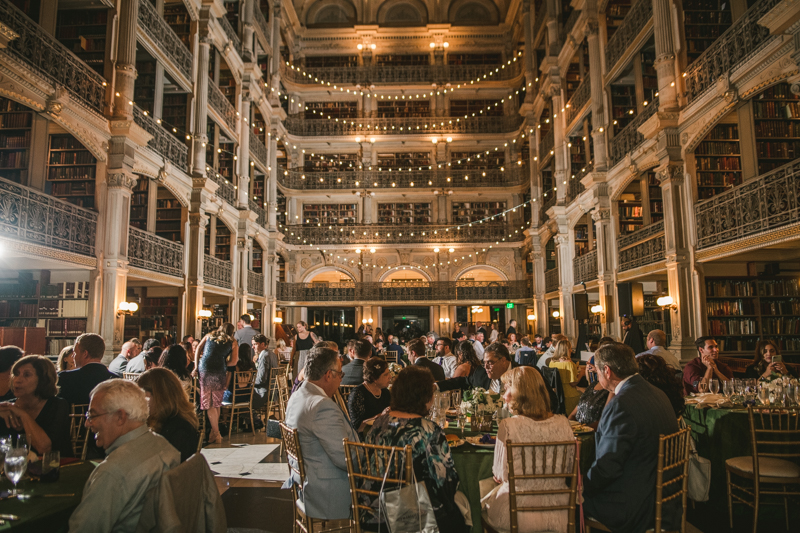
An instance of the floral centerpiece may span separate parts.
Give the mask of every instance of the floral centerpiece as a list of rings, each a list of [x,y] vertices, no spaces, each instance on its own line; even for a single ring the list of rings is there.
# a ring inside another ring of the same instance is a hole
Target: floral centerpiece
[[[482,388],[475,388],[470,390],[464,391],[460,407],[461,411],[472,416],[472,429],[478,431],[490,431],[494,414],[503,406],[501,395],[492,393]]]
[[[396,363],[389,363],[388,368],[391,374],[391,378],[390,382],[392,383],[403,368],[402,366]]]

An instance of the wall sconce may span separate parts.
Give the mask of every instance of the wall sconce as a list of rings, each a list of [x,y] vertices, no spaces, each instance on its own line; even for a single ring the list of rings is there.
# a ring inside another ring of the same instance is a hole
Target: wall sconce
[[[527,320],[530,321],[534,321],[536,320],[536,316],[534,314],[531,314],[527,315]]]
[[[553,318],[558,319],[561,317],[560,311],[556,310],[552,312],[552,314]]]
[[[668,296],[663,296],[658,298],[656,302],[658,306],[662,307],[663,310],[668,308],[676,311],[678,307],[671,296],[667,295]]]
[[[370,324],[374,323],[373,322],[373,320],[374,319],[371,318],[367,319],[367,322]]]
[[[129,316],[136,312],[139,307],[137,303],[133,302],[126,302],[124,301],[119,303],[117,311],[117,317],[125,316]]]
[[[439,318],[439,320],[440,324],[447,323],[451,322],[449,318]]]
[[[598,304],[591,307],[590,310],[593,314],[604,314],[604,311],[602,306]]]
[[[197,318],[202,320],[210,318],[212,314],[211,310],[204,309],[200,309],[197,314]]]
[[[273,323],[279,324],[283,323],[283,318],[281,317],[274,317],[273,319]]]

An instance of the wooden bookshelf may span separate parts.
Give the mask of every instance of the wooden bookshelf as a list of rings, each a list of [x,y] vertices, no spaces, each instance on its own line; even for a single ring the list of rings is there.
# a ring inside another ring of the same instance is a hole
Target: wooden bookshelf
[[[164,19],[188,49],[191,49],[191,18],[186,8],[182,2],[177,3],[164,4]]]
[[[651,104],[657,99],[658,87],[657,73],[654,65],[655,61],[655,48],[649,48],[642,51],[640,55],[642,70],[643,101],[641,103],[643,108]]]
[[[219,147],[222,151],[217,154],[218,158],[218,166],[217,171],[222,177],[230,182],[234,182],[235,170],[235,165],[234,154],[235,147],[234,143],[219,143]]]
[[[409,66],[430,65],[430,56],[427,54],[397,54],[381,55],[379,54],[374,56],[374,64],[377,66]]]
[[[570,166],[571,171],[570,178],[577,178],[586,166],[588,162],[586,152],[586,144],[583,140],[583,136],[575,136],[569,138]]]
[[[474,222],[485,219],[489,217],[503,213],[506,209],[506,202],[453,202],[452,207],[453,223],[460,224]],[[485,220],[484,224],[488,223],[503,224],[503,217],[498,217],[493,220]]]
[[[254,241],[253,243],[252,252],[251,269],[252,271],[260,274],[263,273],[263,251],[259,244]]]
[[[428,224],[432,223],[432,212],[430,203],[382,203],[378,205],[378,224]]]
[[[350,68],[357,67],[359,63],[357,55],[339,55],[335,56],[311,56],[303,58],[306,69],[325,68]]]
[[[226,11],[224,16],[228,21],[233,29],[235,33],[239,34],[239,6],[240,2],[228,2],[223,4]]]
[[[378,169],[383,170],[390,168],[404,168],[421,169],[426,170],[432,165],[431,160],[431,154],[428,152],[403,152],[399,153],[379,153],[377,157],[377,163]]]
[[[168,131],[181,141],[185,142],[188,129],[188,94],[184,93],[168,93],[165,86],[165,92],[163,96],[163,100],[161,116],[162,120],[161,125]]]
[[[105,8],[97,9],[85,9],[59,10],[57,18],[56,38],[84,62],[99,74],[104,77],[107,29],[109,24],[108,16],[109,10]]]
[[[614,33],[622,24],[625,17],[632,6],[632,0],[611,0],[607,3],[605,12],[606,16],[607,39],[610,40]]]
[[[21,104],[5,98],[0,98],[0,176],[15,183],[28,184],[28,169],[30,154],[33,111]]]
[[[452,152],[450,166],[452,170],[479,170],[498,169],[505,166],[505,153],[499,151],[486,154],[484,150],[475,152]]]
[[[160,187],[157,192],[156,207],[156,219],[155,232],[157,236],[176,242],[184,242],[183,233],[186,221],[188,220],[188,211],[166,188]]]
[[[425,118],[431,116],[430,100],[404,100],[400,101],[394,100],[392,101],[378,101],[377,113],[379,118]]]
[[[576,256],[581,256],[590,251],[589,232],[588,224],[580,223],[575,225],[574,229],[575,253]]]
[[[179,298],[175,297],[165,297],[155,298],[147,297],[142,299],[142,303],[139,310],[140,317],[140,338],[155,338],[160,339],[168,335],[174,339],[176,334],[177,328],[179,309]]]
[[[329,116],[331,119],[356,118],[358,115],[358,106],[357,102],[351,101],[346,101],[342,102],[307,102],[305,105],[305,119],[327,119]]]
[[[792,94],[789,83],[780,83],[767,89],[754,98],[753,105],[755,138],[758,161],[758,173],[762,174],[792,161],[800,157],[800,95]]]
[[[47,192],[54,196],[84,208],[94,209],[95,178],[96,172],[96,159],[78,140],[68,134],[50,135],[47,182]]]
[[[643,224],[643,212],[640,188],[640,180],[633,180],[620,196],[618,203],[618,211],[619,229],[620,235],[626,235],[635,231],[641,228]]]
[[[303,204],[303,223],[310,225],[326,225],[355,224],[357,221],[357,204],[313,204]]]
[[[657,294],[644,294],[644,315],[637,319],[636,323],[646,338],[647,334],[651,331],[655,329],[663,331],[667,334],[667,346],[669,346],[669,342],[671,338],[670,326],[667,322],[668,316],[663,309],[657,305],[657,299],[663,295]]]
[[[738,124],[719,124],[712,129],[698,145],[694,152],[698,195],[698,199],[702,200],[710,198],[742,183],[741,158]]]
[[[218,86],[222,93],[236,110],[237,107],[236,102],[236,80],[231,71],[224,63],[224,61],[221,61]],[[229,6],[234,4],[224,4]]]
[[[304,161],[304,170],[308,172],[315,171],[353,171],[358,170],[361,165],[360,159],[358,153],[329,154],[319,154],[313,153],[311,154],[306,154]]]
[[[136,61],[137,76],[134,89],[134,101],[137,106],[150,114],[154,114],[154,103],[156,91],[156,60],[147,58]]]
[[[499,104],[496,107],[497,100],[483,100],[473,99],[469,100],[450,100],[450,117],[462,117],[466,114],[468,117],[477,116],[504,116],[504,110],[503,105]]]
[[[503,62],[501,53],[463,53],[459,54],[447,54],[447,65],[495,65],[500,64]]]
[[[147,227],[149,197],[149,177],[140,175],[132,191],[130,207],[130,225],[139,229],[146,231]]]
[[[278,191],[277,194],[276,219],[276,223],[281,227],[285,226],[287,223],[288,214],[286,197],[282,192]]]
[[[221,220],[217,219],[215,243],[215,252],[214,256],[218,259],[224,261],[231,261],[232,234],[228,228]]]
[[[682,4],[683,8],[683,27],[686,45],[686,66],[690,65],[724,33],[732,24],[731,0],[684,0]]]
[[[613,128],[614,132],[619,132],[637,115],[637,108],[635,92],[635,85],[612,84],[610,87],[611,92],[612,120]]]
[[[202,334],[204,335],[219,328],[223,324],[229,321],[228,314],[229,304],[212,304],[210,308],[212,315],[211,317],[202,321]]]
[[[649,171],[646,175],[643,185],[648,188],[648,196],[650,223],[654,223],[664,219],[664,214],[662,190],[656,176],[655,172]]]

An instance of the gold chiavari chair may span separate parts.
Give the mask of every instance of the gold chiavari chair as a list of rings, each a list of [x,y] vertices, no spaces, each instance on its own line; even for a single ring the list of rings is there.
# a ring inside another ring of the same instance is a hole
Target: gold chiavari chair
[[[198,429],[200,434],[199,437],[197,449],[198,453],[202,448],[202,444],[205,438],[206,424],[206,411],[199,409],[200,401],[200,390],[198,378],[193,376],[191,386],[188,392],[189,401],[194,405],[198,417],[199,425]]]
[[[284,370],[278,367],[278,368],[270,368],[270,374],[265,415],[265,426],[269,419],[270,415],[277,411],[276,415],[280,418],[280,412],[279,387],[278,383],[281,379],[285,381]]]
[[[397,351],[393,351],[387,350],[385,353],[385,358],[388,363],[398,363],[398,360],[399,354]]]
[[[286,410],[291,392],[287,379],[279,379],[276,384],[277,384],[278,400],[279,418],[280,422],[285,420],[285,416]]]
[[[342,395],[341,391],[337,391],[333,396],[333,400],[337,403],[344,413],[349,422],[350,421],[350,417],[347,402]]]
[[[362,510],[372,514],[373,509],[360,501],[359,496],[366,495],[373,499],[377,499],[386,475],[384,490],[401,488],[412,483],[413,475],[413,464],[410,444],[404,447],[391,447],[356,443],[344,438],[344,445],[352,505],[352,530],[356,533],[361,533],[361,519]],[[364,488],[367,481],[372,483],[369,489]]]
[[[349,399],[350,393],[359,385],[339,385],[339,391],[344,401],[345,406],[347,406]]]
[[[253,389],[255,375],[255,371],[246,371],[242,372],[234,372],[232,378],[234,382],[232,390],[232,401],[229,403],[223,402],[221,406],[221,419],[223,412],[230,411],[229,428],[229,439],[232,433],[232,429],[237,416],[244,414],[249,414],[251,429],[255,436],[255,428],[253,422],[253,411],[252,407]]]
[[[128,380],[135,382],[137,382],[141,375],[140,373],[123,373],[123,379]]]
[[[85,416],[89,406],[88,404],[74,404],[71,409],[70,418],[70,433],[72,445],[75,456],[85,460],[88,450],[88,443],[91,433],[85,425]]]

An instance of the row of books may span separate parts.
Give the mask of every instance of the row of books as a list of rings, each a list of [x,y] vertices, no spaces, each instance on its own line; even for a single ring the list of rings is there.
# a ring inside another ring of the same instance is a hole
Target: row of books
[[[707,281],[706,285],[707,291],[706,290],[707,297],[751,296],[755,296],[755,292],[753,283],[746,281],[737,281],[722,280],[718,281]]]
[[[767,280],[759,280],[759,296],[800,296],[800,280],[794,278],[789,279]]]
[[[28,317],[32,318],[36,318],[37,314],[37,304],[33,303],[0,301],[0,318],[15,318],[20,317],[24,318]]]
[[[708,321],[710,335],[743,335],[758,334],[758,321],[754,319],[712,319]]]
[[[697,157],[696,160],[697,166],[697,170],[703,171],[706,170],[739,170],[741,169],[739,157],[717,157],[713,158],[701,157]]]
[[[754,127],[755,136],[760,138],[767,137],[787,137],[800,138],[800,122],[774,121],[757,121]]]
[[[74,345],[74,340],[70,339],[50,339],[48,342],[49,351],[48,352],[49,354],[54,355],[59,354],[61,350],[69,346]]]
[[[741,175],[739,172],[721,173],[701,173],[703,172],[697,174],[698,182],[699,187],[724,187],[726,188],[735,186],[741,183]]]
[[[96,168],[95,166],[82,166],[80,167],[52,167],[48,169],[48,180],[52,181],[65,180],[94,180]]]
[[[795,119],[800,117],[800,104],[793,102],[778,102],[770,101],[762,102],[756,101],[753,103],[756,120],[763,118],[776,118]]]
[[[85,332],[87,327],[87,319],[75,318],[67,318],[63,319],[51,319],[47,321],[47,326],[48,336],[76,336]]]
[[[695,151],[695,155],[719,155],[738,154],[740,149],[738,140],[731,141],[713,141],[715,142],[705,141],[700,144]]]
[[[0,148],[25,148],[30,146],[30,131],[25,131],[24,133],[17,135],[4,135],[0,136]],[[3,128],[2,124],[0,124],[0,128]]]
[[[52,183],[52,194],[56,196],[83,195],[93,195],[95,191],[95,185],[93,181],[73,182]]]
[[[83,150],[76,151],[72,151],[50,152],[49,164],[53,165],[72,164],[79,164],[92,165],[96,163],[96,160],[90,151]]]
[[[22,151],[11,152],[13,151],[0,152],[0,168],[18,168],[27,166],[28,162],[28,150],[20,150]]]
[[[44,285],[41,290],[41,298],[60,298],[62,299],[75,298],[80,299],[89,297],[90,282],[87,281],[83,282],[66,282]]]
[[[761,311],[762,315],[795,315],[800,316],[800,301],[793,298],[787,301],[775,300],[761,300]]]
[[[743,300],[739,299],[737,300],[711,301],[707,302],[707,309],[708,315],[713,316],[749,315],[756,315],[755,306],[753,300]]]
[[[765,334],[780,335],[795,335],[800,334],[800,318],[764,318],[762,321],[762,331]]]
[[[1,115],[0,116],[0,128],[27,128],[31,126],[32,114],[25,112]]]
[[[40,300],[39,307],[39,312],[38,316],[41,318],[46,317],[84,317],[88,316],[88,300],[66,299],[68,300]]]
[[[800,155],[800,141],[784,141],[782,142],[774,141],[756,143],[758,158],[778,158],[793,159]]]

